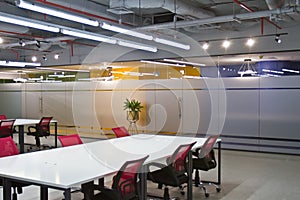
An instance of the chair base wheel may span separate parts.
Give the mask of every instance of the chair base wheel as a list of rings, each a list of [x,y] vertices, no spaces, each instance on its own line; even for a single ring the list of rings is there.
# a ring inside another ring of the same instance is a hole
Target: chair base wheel
[[[205,193],[205,196],[206,198],[209,197],[209,193]]]
[[[221,188],[216,188],[216,191],[219,192],[221,191]]]

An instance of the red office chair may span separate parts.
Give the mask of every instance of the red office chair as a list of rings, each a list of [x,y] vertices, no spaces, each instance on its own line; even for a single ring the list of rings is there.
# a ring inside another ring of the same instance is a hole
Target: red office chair
[[[200,187],[204,190],[206,198],[207,196],[208,198],[209,194],[209,192],[208,194],[206,188],[204,185],[200,180],[200,175],[199,170],[205,171],[209,171],[217,166],[217,163],[215,157],[213,148],[219,136],[220,135],[215,135],[213,136],[209,136],[201,148],[197,148],[193,153],[194,158],[193,159],[193,169],[195,169],[195,185],[196,187]],[[216,191],[218,192],[222,191],[220,187],[214,184],[210,183],[207,184],[213,185],[216,187]]]
[[[4,120],[7,119],[6,115],[4,114],[0,114],[0,120]]]
[[[147,165],[149,168],[148,170],[150,171],[150,167],[153,166],[160,168],[160,169],[151,172],[148,172],[147,177],[147,179],[153,182],[158,184],[160,189],[161,189],[163,185],[165,186],[164,191],[164,195],[163,199],[165,200],[169,200],[170,198],[169,191],[167,186],[178,187],[181,189],[181,194],[185,194],[184,193],[182,185],[185,183],[188,183],[189,178],[187,174],[187,168],[188,154],[190,151],[192,147],[196,142],[193,143],[181,145],[176,149],[172,156],[167,158],[166,162],[166,166],[165,164],[157,163],[151,163]]]
[[[103,187],[105,188],[100,189],[100,193],[96,194],[93,199],[96,200],[127,200],[140,199],[139,195],[138,186],[138,175],[144,162],[148,157],[148,156],[145,157],[140,159],[128,161],[123,164],[123,165],[114,177],[113,180],[112,187],[110,188]]]
[[[128,136],[130,136],[130,134],[124,126],[122,126],[120,127],[112,128],[112,129],[115,134],[117,138]]]
[[[79,135],[77,134],[74,134],[70,135],[58,136],[58,138],[63,148],[64,147],[71,146],[80,144],[84,144],[83,143]]]
[[[1,120],[0,123],[0,138],[7,137],[9,136],[12,137],[14,128],[14,125],[13,127],[15,120],[13,119],[9,120]]]
[[[19,151],[15,143],[11,137],[7,137],[3,138],[0,138],[0,158],[3,157],[9,156],[13,156],[19,154]],[[22,187],[28,186],[29,184],[20,183],[12,181],[12,187],[14,191],[13,194],[13,200],[17,200],[17,193],[20,194],[22,193]],[[3,186],[3,183],[1,178],[0,181],[0,185]],[[7,167],[9,167],[8,165]]]
[[[30,126],[28,127],[28,131],[27,135],[34,136],[35,138],[37,147],[40,147],[40,137],[45,137],[50,136],[50,123],[52,119],[52,117],[42,117],[39,123],[35,126]]]

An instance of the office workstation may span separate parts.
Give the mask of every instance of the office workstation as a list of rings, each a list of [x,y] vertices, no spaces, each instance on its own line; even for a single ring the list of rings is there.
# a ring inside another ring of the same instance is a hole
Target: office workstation
[[[299,131],[300,49],[298,36],[300,32],[299,0],[258,0],[246,1],[232,0],[186,1],[180,0],[174,1],[88,0],[84,1],[40,0],[0,1],[0,114],[6,115],[6,119],[0,119],[4,125],[6,121],[15,120],[10,134],[17,146],[19,155],[0,158],[0,162],[11,162],[19,157],[34,160],[36,156],[51,155],[49,163],[59,163],[57,153],[72,155],[71,149],[87,150],[88,146],[99,144],[98,156],[114,153],[100,145],[117,141],[119,146],[127,145],[131,137],[153,136],[149,141],[157,137],[207,139],[211,136],[219,136],[213,152],[203,156],[215,157],[215,162],[208,170],[192,164],[188,169],[194,173],[185,180],[193,181],[193,187],[184,188],[169,186],[170,198],[174,196],[184,199],[196,199],[210,198],[221,199],[292,199],[297,195],[298,183],[292,191],[287,185],[283,190],[286,196],[276,195],[279,186],[273,183],[288,176],[294,184],[299,175],[292,176],[299,165],[300,143]],[[132,145],[132,150],[140,156],[134,157],[120,156],[114,170],[99,173],[107,166],[95,158],[84,158],[89,154],[82,154],[82,159],[92,159],[90,166],[94,174],[89,178],[81,178],[77,171],[88,169],[80,165],[70,170],[75,164],[65,163],[60,175],[65,180],[71,175],[73,181],[57,184],[54,171],[46,175],[54,180],[40,180],[32,175],[22,175],[1,169],[3,198],[10,199],[10,186],[19,180],[32,184],[23,188],[24,192],[18,195],[19,199],[54,199],[58,198],[79,199],[87,195],[90,182],[117,174],[119,170],[126,161],[147,157],[143,162],[141,169],[151,162],[157,161],[149,151]],[[166,189],[157,187],[158,180],[153,177],[143,182],[140,198],[149,199],[164,195]],[[57,137],[75,135],[81,137],[81,146],[65,147]],[[169,164],[168,158],[182,142],[161,151],[154,147],[160,153],[168,153],[160,158]],[[200,156],[203,142],[192,147],[193,160]],[[216,182],[216,188],[209,186],[202,188],[202,182]],[[43,127],[41,119],[51,117],[52,122]],[[84,192],[71,192],[79,184]],[[252,182],[263,187],[248,189]],[[117,136],[116,128],[128,131]],[[28,190],[38,191],[38,195],[32,195]],[[141,173],[141,180],[145,179],[145,174]],[[112,186],[108,180],[104,185]],[[0,128],[6,137],[7,132]],[[289,170],[284,170],[285,163]],[[26,169],[27,163],[21,168]]]

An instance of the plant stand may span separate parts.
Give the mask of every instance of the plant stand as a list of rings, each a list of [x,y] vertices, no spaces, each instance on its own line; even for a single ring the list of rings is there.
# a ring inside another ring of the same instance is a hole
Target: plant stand
[[[128,120],[130,124],[129,123],[128,131],[132,134],[138,134],[138,132],[137,128],[136,123],[139,119],[139,112],[129,111],[127,111],[127,120]]]

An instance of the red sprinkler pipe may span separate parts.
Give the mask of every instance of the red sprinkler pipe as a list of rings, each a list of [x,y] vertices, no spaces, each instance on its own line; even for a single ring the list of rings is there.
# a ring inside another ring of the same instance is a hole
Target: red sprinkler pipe
[[[238,0],[233,0],[234,2],[238,4],[243,8],[249,12],[255,12],[254,10]],[[262,21],[265,20],[276,27],[276,28],[281,29],[282,29],[282,28],[272,21],[267,18],[263,17],[262,16]],[[264,30],[263,32],[263,28],[262,27],[261,33],[263,34]],[[262,25],[263,27],[263,24]]]

